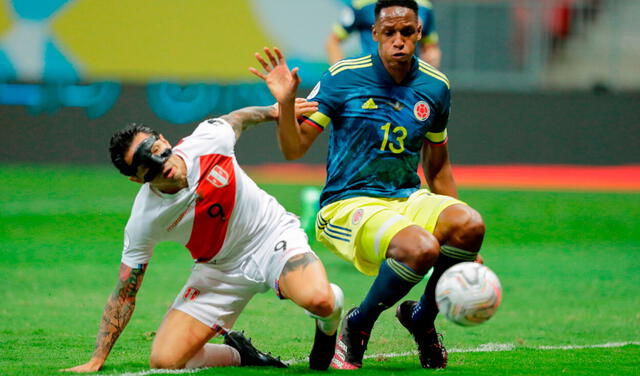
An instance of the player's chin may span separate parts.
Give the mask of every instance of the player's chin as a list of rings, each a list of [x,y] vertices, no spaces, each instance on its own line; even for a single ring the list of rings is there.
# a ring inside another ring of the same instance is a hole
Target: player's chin
[[[162,186],[167,184],[167,182],[171,179],[167,179],[166,177],[164,177],[162,173],[158,173],[150,182],[152,184],[156,186]]]

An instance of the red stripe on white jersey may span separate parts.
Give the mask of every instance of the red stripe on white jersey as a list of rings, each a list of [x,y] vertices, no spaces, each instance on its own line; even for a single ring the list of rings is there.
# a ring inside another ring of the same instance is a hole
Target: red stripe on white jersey
[[[200,175],[198,181],[198,185],[193,227],[189,240],[186,245],[196,262],[207,262],[220,252],[224,242],[228,226],[235,206],[236,188],[236,179],[232,157],[219,154],[212,154],[199,157],[200,167]]]

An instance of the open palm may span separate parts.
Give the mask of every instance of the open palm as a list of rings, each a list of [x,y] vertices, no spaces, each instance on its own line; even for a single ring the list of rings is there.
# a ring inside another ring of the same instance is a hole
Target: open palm
[[[257,60],[263,68],[266,73],[261,72],[252,67],[248,69],[255,75],[264,80],[275,99],[279,102],[283,102],[295,99],[296,92],[300,81],[298,74],[298,68],[290,70],[282,53],[278,48],[274,48],[273,52],[268,48],[264,47],[265,54],[269,60],[269,64],[259,53],[255,54]]]

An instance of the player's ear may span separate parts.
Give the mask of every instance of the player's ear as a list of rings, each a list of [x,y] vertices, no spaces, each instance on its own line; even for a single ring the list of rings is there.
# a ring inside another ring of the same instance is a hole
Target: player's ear
[[[372,36],[373,40],[376,42],[378,42],[378,36],[376,28],[376,27],[375,23],[371,28]]]

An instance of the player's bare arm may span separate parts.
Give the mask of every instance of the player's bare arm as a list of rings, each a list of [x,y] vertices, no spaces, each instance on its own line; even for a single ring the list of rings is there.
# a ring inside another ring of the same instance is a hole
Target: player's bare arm
[[[277,103],[272,106],[256,106],[246,107],[232,112],[221,117],[231,125],[236,135],[236,139],[239,139],[243,131],[248,129],[260,123],[277,120],[279,116],[279,106]],[[303,98],[295,98],[295,112],[298,116],[302,114],[317,111],[317,102],[310,102]]]
[[[255,57],[266,73],[261,72],[253,67],[249,68],[252,73],[265,81],[272,94],[277,101],[280,111],[278,119],[278,138],[281,149],[286,159],[291,160],[301,158],[305,154],[320,132],[310,126],[298,124],[294,100],[300,80],[297,68],[290,70],[282,53],[278,48],[274,48],[272,52],[268,47],[264,51],[269,63],[257,52]]]
[[[277,120],[277,109],[273,106],[254,106],[250,107],[246,107],[232,112],[221,117],[231,125],[235,133],[237,139],[239,138],[243,131],[262,122],[273,121]]]
[[[127,325],[133,313],[135,306],[136,295],[141,285],[144,273],[146,269],[146,265],[139,269],[134,269],[121,263],[119,279],[117,285],[112,294],[107,301],[100,324],[94,351],[91,360],[84,364],[71,368],[62,370],[72,372],[96,372],[101,368],[110,352],[116,341]]]
[[[422,159],[422,165],[425,176],[430,189],[433,193],[447,195],[456,198],[458,197],[456,184],[454,179],[448,154],[448,149],[447,144],[435,145],[425,142],[423,146]]]

